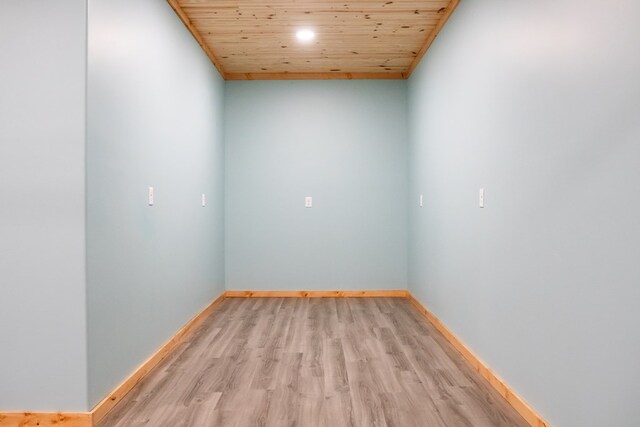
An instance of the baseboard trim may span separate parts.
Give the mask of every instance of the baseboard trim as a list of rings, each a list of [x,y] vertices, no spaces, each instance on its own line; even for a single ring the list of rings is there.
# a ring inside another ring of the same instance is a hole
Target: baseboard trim
[[[25,412],[0,412],[0,427],[93,427],[137,384],[156,366],[164,359],[192,332],[206,319],[225,298],[267,298],[271,297],[292,298],[390,297],[407,298],[418,310],[462,355],[472,368],[485,378],[494,389],[533,427],[552,427],[548,423],[483,362],[432,313],[425,308],[408,290],[382,290],[380,291],[226,291],[195,316],[155,353],[143,363],[115,389],[89,412],[83,413],[47,413]]]
[[[376,290],[354,291],[295,291],[225,291],[225,298],[316,298],[339,298],[346,297],[350,298],[357,297],[393,297],[406,298],[409,292],[405,290]]]
[[[410,301],[418,310],[449,342],[458,352],[460,352],[470,366],[489,382],[489,383],[527,422],[531,427],[552,427],[508,385],[501,379],[478,357],[452,332],[432,313],[428,310],[409,292],[407,292],[407,297]]]
[[[180,343],[204,321],[225,298],[225,294],[223,293],[198,314],[194,317],[184,326],[167,342],[155,353],[143,363],[113,391],[91,410],[93,424],[96,424],[138,383],[159,363],[169,355],[175,348]]]
[[[91,413],[52,413],[18,412],[0,412],[0,427],[33,427],[37,426],[42,427],[91,427],[93,426]]]
[[[0,427],[29,427],[33,426],[46,427],[93,427],[112,409],[117,405],[123,397],[164,359],[191,333],[206,319],[225,298],[225,294],[223,293],[204,309],[190,320],[168,341],[143,363],[106,397],[89,412],[83,413],[66,413],[0,412]]]

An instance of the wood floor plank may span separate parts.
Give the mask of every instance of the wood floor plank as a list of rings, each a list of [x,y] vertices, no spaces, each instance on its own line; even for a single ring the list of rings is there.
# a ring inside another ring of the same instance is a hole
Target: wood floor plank
[[[351,395],[348,390],[342,392],[336,393],[326,398],[325,400],[323,416],[324,425],[327,427],[355,427],[359,426],[356,422]]]
[[[462,357],[433,326],[428,323],[408,301],[400,298],[229,298],[184,342],[146,377],[100,422],[99,427],[133,427],[137,426],[180,427],[218,426],[223,427],[263,426],[268,427],[422,427],[491,427],[496,426],[523,427],[528,425],[485,380],[468,366]]]

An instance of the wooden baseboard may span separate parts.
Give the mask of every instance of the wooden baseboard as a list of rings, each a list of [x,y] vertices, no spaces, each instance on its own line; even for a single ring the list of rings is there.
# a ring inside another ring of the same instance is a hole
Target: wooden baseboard
[[[272,297],[283,298],[336,298],[347,297],[351,298],[356,297],[395,297],[406,298],[409,292],[405,290],[368,290],[364,291],[225,291],[225,298],[268,298]]]
[[[280,297],[294,298],[347,297],[392,297],[407,298],[444,336],[463,356],[473,369],[480,373],[501,396],[533,427],[551,427],[545,420],[520,397],[446,327],[434,314],[430,312],[407,290],[383,290],[381,291],[226,291],[193,318],[153,355],[148,359],[90,412],[84,413],[40,413],[18,412],[0,412],[0,427],[91,427],[98,423],[118,402],[179,344],[205,320],[225,298]]]
[[[471,367],[489,382],[489,383],[532,427],[550,427],[550,424],[545,421],[540,415],[519,396],[502,380],[458,338],[432,313],[425,308],[409,291],[407,296],[410,301],[427,319],[436,329],[442,333],[455,349],[459,351]]]
[[[150,357],[106,397],[89,412],[83,413],[32,413],[0,412],[0,427],[29,427],[33,426],[46,427],[91,427],[95,425],[138,383],[179,344],[205,320],[225,298],[225,294],[223,293],[182,327],[178,332],[155,353]]]
[[[407,297],[407,290],[384,290],[382,291],[226,291],[192,319],[155,353],[150,357],[106,397],[89,412],[83,413],[41,413],[19,412],[0,412],[0,427],[29,427],[33,426],[48,427],[91,427],[97,424],[117,403],[157,365],[179,344],[205,320],[226,297],[240,297],[244,298],[257,297],[292,297],[301,298],[334,297]]]
[[[225,294],[223,293],[198,314],[194,317],[154,354],[148,359],[137,369],[103,400],[93,408],[91,412],[94,425],[97,423],[141,380],[179,344],[205,320],[225,298]]]
[[[41,413],[17,412],[7,413],[0,412],[0,427],[30,427],[34,426],[45,427],[91,427],[93,426],[91,413]]]

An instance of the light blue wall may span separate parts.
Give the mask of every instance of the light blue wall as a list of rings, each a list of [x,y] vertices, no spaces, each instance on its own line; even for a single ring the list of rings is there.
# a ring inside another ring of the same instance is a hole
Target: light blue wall
[[[204,53],[167,3],[155,0],[89,0],[87,182],[89,388],[89,406],[93,406],[172,336],[182,326],[224,290],[224,160],[222,134],[224,83]],[[147,186],[155,187],[155,206],[147,206]],[[201,193],[206,193],[208,206],[201,208]]]
[[[198,311],[225,289],[225,196],[226,200],[226,280],[228,289],[371,289],[406,288],[409,258],[409,289],[502,377],[555,426],[628,426],[640,418],[639,332],[640,234],[640,166],[640,31],[635,22],[640,6],[631,0],[603,3],[595,0],[511,3],[471,0],[462,3],[410,81],[407,120],[405,82],[357,81],[271,82],[224,82],[166,2],[89,0],[88,65],[85,0],[48,1],[3,2],[0,29],[0,337],[12,346],[0,347],[0,411],[81,411],[91,408]],[[148,208],[145,193],[151,184],[156,189],[156,205]],[[477,208],[477,190],[486,188],[486,209]],[[222,129],[226,111],[227,183]],[[314,196],[314,208],[304,209],[302,197]],[[87,106],[85,195],[85,94]],[[199,206],[202,192],[207,193],[208,207]],[[418,208],[418,194],[425,194],[425,208]]]
[[[2,1],[0,16],[0,411],[77,411],[86,408],[85,246],[85,195],[84,174],[86,7],[84,0],[36,1]]]
[[[409,82],[411,184],[410,269],[409,289],[479,356],[555,426],[622,427],[638,424],[640,388],[640,309],[640,83],[640,3],[630,0],[615,1],[507,2],[492,0],[464,0]],[[486,208],[478,209],[478,189],[486,189]],[[417,207],[418,194],[425,194],[425,208]]]
[[[404,81],[270,81],[266,82],[227,82],[226,87],[226,285],[228,289],[276,290],[389,289],[406,289],[407,186],[406,85]],[[314,208],[304,208],[304,196],[313,196]]]

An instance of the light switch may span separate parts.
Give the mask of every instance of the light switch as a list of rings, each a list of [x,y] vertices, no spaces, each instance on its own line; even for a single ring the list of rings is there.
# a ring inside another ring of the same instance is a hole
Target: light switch
[[[206,205],[206,195],[203,193],[201,196],[201,203],[202,207],[205,207]]]
[[[482,188],[480,189],[479,190],[479,206],[480,208],[484,208],[484,189]]]
[[[424,195],[420,194],[419,199],[419,206],[422,207],[423,207],[423,196]]]
[[[148,204],[149,206],[153,206],[154,204],[154,188],[152,187],[148,187]]]
[[[313,204],[312,197],[308,196],[306,197],[305,198],[305,208],[312,208]]]

